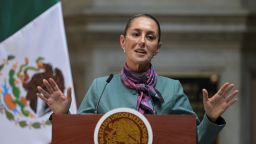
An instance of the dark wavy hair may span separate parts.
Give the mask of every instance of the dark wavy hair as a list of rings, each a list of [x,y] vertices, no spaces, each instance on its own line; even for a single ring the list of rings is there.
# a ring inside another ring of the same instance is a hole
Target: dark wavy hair
[[[129,18],[126,24],[125,28],[123,32],[123,35],[126,36],[127,32],[127,31],[129,28],[133,20],[139,17],[146,17],[151,19],[157,24],[158,30],[158,34],[159,34],[158,38],[158,42],[160,42],[161,38],[161,30],[159,22],[155,17],[149,14],[138,14],[136,15],[135,15]]]

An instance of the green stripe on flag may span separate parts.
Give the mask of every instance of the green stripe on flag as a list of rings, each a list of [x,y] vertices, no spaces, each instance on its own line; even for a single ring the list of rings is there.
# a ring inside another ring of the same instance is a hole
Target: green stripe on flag
[[[1,42],[10,36],[23,27],[35,18],[52,6],[58,2],[60,0],[24,0],[26,1],[20,0],[0,0],[0,42]]]

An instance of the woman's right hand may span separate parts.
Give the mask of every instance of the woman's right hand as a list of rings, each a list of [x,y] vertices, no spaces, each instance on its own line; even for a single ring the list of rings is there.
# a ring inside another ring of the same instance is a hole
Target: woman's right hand
[[[68,88],[67,92],[67,96],[65,96],[61,90],[59,88],[55,81],[51,78],[48,80],[43,79],[43,83],[46,88],[46,89],[41,88],[43,87],[38,86],[37,88],[39,93],[37,93],[37,97],[38,95],[49,107],[53,112],[55,114],[63,114],[68,113],[71,103],[71,88]]]

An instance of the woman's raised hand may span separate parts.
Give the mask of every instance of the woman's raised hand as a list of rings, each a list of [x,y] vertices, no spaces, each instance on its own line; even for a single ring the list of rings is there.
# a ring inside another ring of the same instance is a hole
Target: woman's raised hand
[[[233,104],[237,101],[236,95],[238,94],[238,90],[234,89],[234,84],[230,83],[225,83],[225,85],[224,83],[215,95],[213,95],[210,99],[208,96],[208,91],[205,89],[203,89],[203,102],[205,111],[208,117],[209,117],[211,121],[215,122],[217,119],[219,117]]]
[[[53,112],[53,113],[58,114],[63,114],[67,113],[70,107],[71,101],[71,88],[68,88],[67,91],[67,96],[65,96],[61,90],[59,88],[55,81],[51,78],[48,80],[44,79],[43,82],[43,83],[46,88],[46,89],[41,88],[43,87],[38,86],[37,88],[39,93],[37,93],[37,97],[38,95],[49,107]]]

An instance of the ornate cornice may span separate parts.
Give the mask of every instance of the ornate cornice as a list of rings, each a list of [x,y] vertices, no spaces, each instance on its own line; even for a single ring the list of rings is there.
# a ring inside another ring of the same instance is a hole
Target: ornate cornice
[[[248,28],[247,19],[249,15],[247,11],[239,9],[240,10],[221,10],[217,11],[215,10],[209,11],[200,9],[202,10],[193,10],[165,11],[156,11],[151,13],[159,19],[161,25],[164,43],[176,41],[178,42],[183,41],[196,41],[219,42],[231,43],[244,40],[243,39],[244,34],[248,32]],[[101,40],[102,43],[109,42],[116,42],[123,29],[127,19],[132,15],[136,13],[142,12],[138,10],[131,11],[116,9],[105,9],[91,8],[84,10],[80,15],[70,15],[65,17],[65,21],[67,32],[78,32],[84,34],[84,39],[90,42]],[[250,26],[250,30],[255,29],[255,26]]]

